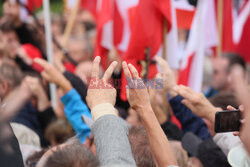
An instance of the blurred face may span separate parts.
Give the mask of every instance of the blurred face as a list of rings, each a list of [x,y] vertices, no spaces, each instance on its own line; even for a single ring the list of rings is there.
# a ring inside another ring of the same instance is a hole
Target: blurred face
[[[213,60],[213,69],[212,84],[213,88],[217,90],[226,90],[228,86],[228,74],[227,70],[229,63],[227,59],[219,57]]]
[[[91,77],[92,64],[93,63],[89,61],[87,62],[83,62],[77,66],[75,73],[76,75],[82,79],[84,83],[87,83],[87,79],[90,77]]]
[[[11,32],[6,32],[2,35],[4,35],[4,37],[8,43],[12,43],[18,41],[18,39],[16,33],[13,31],[9,31]]]
[[[90,60],[90,58],[84,51],[84,47],[82,42],[78,41],[71,41],[68,46],[68,49],[69,53],[74,60],[79,63],[81,62]]]
[[[130,124],[134,126],[140,126],[141,124],[140,120],[139,119],[138,115],[135,110],[134,110],[131,108],[129,108],[128,113],[128,118],[127,116],[126,121]]]

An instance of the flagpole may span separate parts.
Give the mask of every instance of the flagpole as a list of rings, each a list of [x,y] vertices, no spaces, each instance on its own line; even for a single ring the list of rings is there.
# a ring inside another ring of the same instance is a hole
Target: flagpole
[[[69,20],[67,24],[63,35],[62,45],[63,49],[66,45],[71,33],[73,26],[74,23],[76,18],[77,14],[80,4],[80,0],[77,0],[77,1],[72,11],[71,12]]]
[[[49,0],[43,0],[43,5],[45,25],[45,30],[46,44],[47,58],[49,63],[52,64],[53,64],[52,46],[52,41],[51,26],[50,11],[50,7]],[[50,86],[50,94],[51,96],[52,106],[55,107],[57,106],[56,89],[56,88],[55,84],[50,83],[49,88]]]
[[[223,8],[224,0],[217,0],[217,18],[218,34],[218,44],[216,50],[216,55],[218,58],[221,54],[222,50],[222,34],[223,18],[223,10],[224,10]]]

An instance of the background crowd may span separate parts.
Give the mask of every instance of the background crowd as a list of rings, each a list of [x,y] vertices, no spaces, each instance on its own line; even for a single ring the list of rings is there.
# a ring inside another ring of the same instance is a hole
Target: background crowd
[[[240,54],[222,52],[219,56],[208,56],[204,58],[202,92],[197,92],[186,86],[177,84],[178,70],[171,69],[171,64],[159,56],[155,56],[151,61],[158,66],[158,73],[154,76],[160,83],[160,88],[146,86],[150,79],[142,83],[140,72],[130,63],[121,59],[118,52],[114,49],[109,52],[106,69],[101,64],[102,58],[93,54],[96,42],[96,19],[88,10],[78,10],[68,41],[64,44],[64,31],[71,14],[67,9],[61,14],[52,14],[51,29],[55,41],[66,49],[61,49],[53,42],[53,65],[47,61],[44,25],[44,18],[40,13],[36,13],[36,17],[28,16],[24,21],[21,17],[22,4],[6,0],[3,4],[3,13],[0,19],[0,96],[1,100],[0,119],[0,166],[55,167],[95,167],[99,166],[128,167],[132,166],[145,167],[176,167],[250,166],[250,159],[248,155],[250,151],[250,117],[249,70],[248,65]],[[239,108],[242,115],[242,125],[239,132],[215,133],[214,128],[216,112],[224,110],[234,110]],[[122,100],[120,96],[121,89],[108,81],[112,79],[123,83],[122,74],[129,80],[134,80],[135,86],[126,88],[126,101]],[[49,83],[56,84],[57,106],[52,105]],[[179,30],[179,41],[186,39],[187,31]],[[89,83],[95,84],[98,88],[88,88]]]

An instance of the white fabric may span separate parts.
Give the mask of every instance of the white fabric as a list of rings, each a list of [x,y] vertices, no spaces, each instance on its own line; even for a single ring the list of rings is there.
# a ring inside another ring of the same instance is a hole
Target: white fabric
[[[118,49],[124,52],[127,50],[131,34],[130,29],[130,25],[128,11],[129,9],[138,5],[139,0],[116,0],[117,7],[122,18],[124,26],[123,28],[123,32],[122,39],[120,43],[117,47]]]
[[[19,143],[20,144],[32,145],[36,147],[40,148],[40,140],[38,135],[32,130],[26,126],[23,125],[18,123],[12,123],[10,124],[12,128],[15,135],[16,136]]]
[[[239,145],[241,146],[238,146],[234,148],[229,152],[228,156],[228,160],[229,164],[233,167],[250,167],[250,158],[244,148],[243,145]]]
[[[172,25],[170,30],[169,31],[166,36],[166,51],[167,61],[171,68],[174,69],[179,69],[180,65],[180,57],[178,57],[178,36],[177,25],[176,16],[176,12],[173,6],[172,4],[171,6],[171,17],[172,15],[171,21],[171,25]],[[162,57],[162,45],[156,55]],[[172,3],[173,5],[173,0],[171,0],[171,5]]]
[[[230,133],[217,133],[213,138],[214,142],[220,147],[225,154],[227,156],[231,149],[233,149],[233,148],[238,146],[242,144],[242,143],[239,137],[238,136],[234,136],[232,132],[228,132]]]
[[[108,21],[103,27],[102,34],[102,36],[101,45],[105,48],[109,50],[113,49],[113,20]]]
[[[237,44],[239,43],[243,32],[244,26],[250,14],[250,1],[248,1],[246,5],[240,14],[234,19],[232,20],[234,20],[233,25],[233,41],[236,45]]]
[[[189,74],[189,81],[188,86],[192,88],[193,90],[197,91],[201,91],[202,84],[203,64],[203,59],[205,55],[207,49],[209,49],[214,46],[216,46],[218,42],[217,33],[216,19],[215,12],[215,7],[214,0],[210,0],[208,1],[198,1],[198,6],[191,27],[190,35],[188,40],[187,45],[185,52],[184,59],[181,66],[183,68],[187,68],[188,61],[190,56],[194,55],[194,57],[191,63],[191,68]]]
[[[93,121],[95,121],[99,118],[105,115],[114,115],[118,116],[117,115],[115,111],[115,109],[113,105],[109,103],[101,103],[103,104],[99,104],[94,107],[91,111],[91,116],[92,114]]]

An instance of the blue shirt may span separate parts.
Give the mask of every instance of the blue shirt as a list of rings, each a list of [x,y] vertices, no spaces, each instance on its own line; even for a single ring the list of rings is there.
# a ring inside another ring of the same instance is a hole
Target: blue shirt
[[[74,89],[72,89],[63,96],[62,95],[61,100],[64,105],[64,111],[67,118],[71,124],[79,139],[81,143],[84,143],[86,139],[86,137],[90,135],[91,130],[90,129],[82,120],[82,115],[84,115],[92,119],[91,114],[86,104],[82,101],[81,97],[78,92]]]

